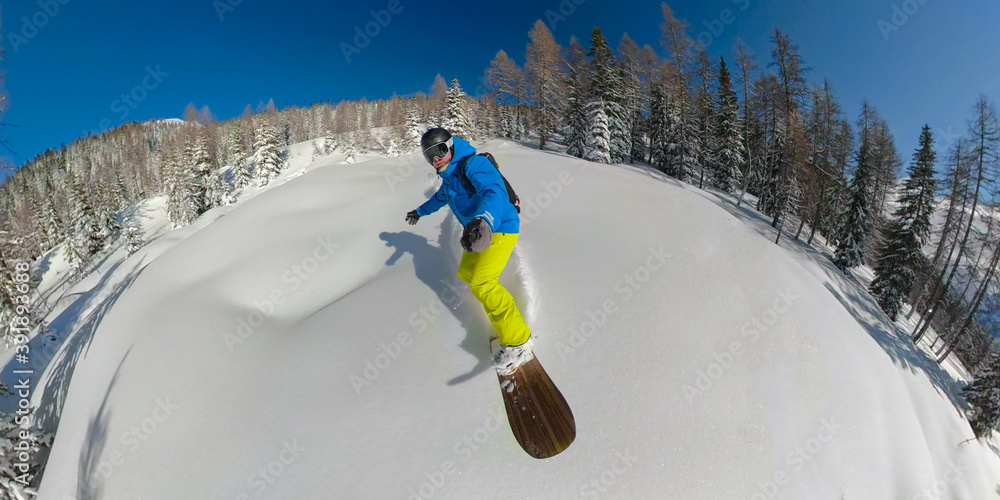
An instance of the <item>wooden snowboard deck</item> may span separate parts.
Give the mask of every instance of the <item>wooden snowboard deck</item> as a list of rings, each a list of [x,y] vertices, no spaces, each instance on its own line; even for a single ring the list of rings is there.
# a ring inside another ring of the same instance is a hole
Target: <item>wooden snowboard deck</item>
[[[509,423],[516,440],[530,456],[541,459],[551,457],[563,451],[574,441],[576,434],[575,421],[570,407],[536,357],[519,367],[510,376],[497,373]]]

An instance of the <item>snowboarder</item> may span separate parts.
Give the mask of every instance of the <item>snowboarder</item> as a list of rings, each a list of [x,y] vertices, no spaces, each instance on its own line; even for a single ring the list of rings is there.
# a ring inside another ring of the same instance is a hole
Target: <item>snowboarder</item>
[[[486,157],[477,155],[475,149],[464,139],[452,136],[450,132],[442,128],[431,128],[421,137],[421,147],[424,157],[437,171],[443,182],[435,194],[418,208],[407,213],[405,220],[411,225],[416,224],[419,218],[435,212],[447,204],[464,228],[460,242],[465,251],[457,272],[459,278],[471,286],[471,292],[482,304],[497,333],[500,346],[493,359],[494,365],[500,373],[511,373],[515,368],[532,359],[533,355],[529,341],[531,333],[509,292],[499,284],[498,279],[510,256],[519,236],[519,218],[517,210],[510,200],[503,178],[495,166]],[[458,172],[462,168],[469,184],[475,190],[470,191]]]

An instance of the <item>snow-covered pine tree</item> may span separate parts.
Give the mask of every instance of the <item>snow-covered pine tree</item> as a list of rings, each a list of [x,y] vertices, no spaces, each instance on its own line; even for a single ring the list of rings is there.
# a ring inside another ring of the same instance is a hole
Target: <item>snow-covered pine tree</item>
[[[355,150],[360,154],[366,154],[370,152],[376,141],[375,141],[372,130],[373,125],[372,112],[372,104],[368,102],[366,98],[362,98],[357,107],[357,122],[354,127],[354,132],[353,136]]]
[[[699,179],[698,184],[699,188],[703,188],[705,177],[710,174],[712,168],[716,163],[714,156],[716,148],[714,133],[714,125],[716,114],[712,88],[711,62],[707,53],[703,47],[698,47],[699,67],[698,73],[699,79],[698,91],[694,103],[694,115],[696,127],[696,136],[700,139],[696,155],[698,166]]]
[[[963,396],[970,405],[969,420],[976,437],[981,438],[987,438],[1000,427],[1000,356],[995,352],[991,352],[987,361],[981,364],[974,374],[972,383],[965,387],[962,392]]]
[[[193,190],[193,196],[196,208],[196,213],[200,215],[214,206],[216,194],[212,192],[212,165],[203,131],[194,130],[195,137],[186,141],[186,163],[190,165],[194,175]]]
[[[931,224],[930,220],[935,204],[935,190],[934,167],[936,160],[930,126],[924,125],[919,141],[920,146],[914,155],[914,160],[898,201],[899,205],[889,226],[886,243],[879,255],[874,277],[870,289],[880,306],[892,320],[896,319],[904,299],[912,288],[922,256],[922,248],[929,236]]]
[[[49,239],[49,246],[54,245],[64,239],[64,228],[63,223],[56,209],[52,196],[46,196],[43,202],[43,213],[42,224],[44,232]]]
[[[670,167],[670,153],[671,147],[670,142],[673,138],[674,116],[672,112],[672,107],[668,101],[667,93],[662,84],[654,82],[651,87],[649,127],[651,154],[651,164],[659,170],[666,173]]]
[[[124,239],[127,256],[131,256],[144,245],[143,236],[140,219],[136,213],[135,213],[126,220],[124,232]]]
[[[863,106],[860,135],[861,141],[856,157],[857,167],[849,186],[849,200],[846,212],[841,220],[840,234],[838,238],[839,243],[834,256],[834,264],[840,269],[845,272],[864,263],[864,256],[873,238],[874,226],[874,168],[870,142],[871,122],[871,107],[866,100]]]
[[[231,186],[226,179],[226,169],[213,169],[210,175],[210,188],[209,193],[211,194],[213,206],[229,205],[236,201],[235,193],[232,191]]]
[[[312,147],[312,151],[310,161],[314,162],[318,159],[324,155],[322,148],[319,146],[319,142],[315,140],[311,142]]]
[[[611,139],[610,135],[607,115],[605,113],[605,104],[601,101],[592,101],[587,107],[590,129],[586,141],[584,154],[583,158],[594,162],[607,164],[611,162]]]
[[[233,188],[238,191],[243,189],[251,183],[253,179],[252,173],[250,169],[246,147],[238,132],[230,136],[230,145],[231,157],[230,155]]]
[[[513,134],[513,124],[509,105],[501,104],[499,107],[499,128],[498,132],[500,137],[511,138]]]
[[[446,99],[446,109],[444,121],[444,127],[454,135],[461,137],[466,137],[471,132],[471,128],[464,100],[465,93],[462,91],[457,78],[454,78],[447,92]]]
[[[190,224],[197,216],[197,205],[194,196],[194,178],[193,171],[182,160],[181,152],[172,147],[163,154],[163,167],[166,186],[168,216],[174,227],[181,227]]]
[[[565,137],[567,148],[567,154],[583,158],[586,147],[586,139],[589,132],[589,122],[586,110],[588,100],[589,70],[586,50],[575,37],[571,37],[570,45],[568,50],[569,58],[569,72],[566,78],[568,101],[564,113]]]
[[[592,32],[591,55],[592,76],[590,89],[591,101],[588,108],[595,102],[601,102],[603,106],[603,113],[606,120],[609,137],[609,154],[611,163],[621,163],[627,160],[631,153],[631,136],[628,123],[629,116],[623,104],[624,98],[622,94],[622,73],[614,55],[600,29],[595,27]],[[594,131],[594,112],[588,109],[588,114],[591,119],[591,131]],[[599,140],[592,137],[587,141]]]
[[[528,115],[525,110],[526,106],[518,105],[516,109],[514,124],[514,129],[513,127],[514,134],[513,138],[519,140],[527,135],[530,128],[528,122]]]
[[[405,153],[412,152],[419,148],[420,142],[424,129],[419,120],[419,114],[417,110],[416,104],[411,102],[406,106],[406,134],[408,138],[408,143],[402,145],[401,150]]]
[[[386,157],[391,158],[399,156],[401,154],[398,146],[394,138],[390,137],[384,139],[383,146],[383,153]]]
[[[342,134],[343,140],[343,149],[345,156],[345,164],[351,164],[356,163],[357,159],[356,158],[358,153],[355,144],[355,131],[349,131]]]
[[[120,209],[126,207],[133,201],[130,196],[124,180],[121,175],[122,171],[117,169],[115,172],[115,185],[116,207]]]
[[[739,119],[737,96],[733,89],[729,72],[726,66],[724,58],[720,57],[719,76],[719,84],[717,92],[717,105],[714,131],[715,141],[715,150],[711,167],[713,183],[719,188],[728,192],[733,192],[740,181],[741,172],[744,161],[742,129]]]
[[[116,210],[104,209],[101,214],[101,226],[100,235],[102,239],[102,242],[108,242],[116,239],[120,236],[123,229],[122,224],[119,222]]]
[[[269,125],[264,123],[257,129],[254,147],[255,152],[254,157],[255,168],[254,169],[254,177],[259,186],[265,186],[271,181],[277,178],[283,168],[283,161],[280,143],[280,139]]]
[[[68,259],[73,270],[74,275],[81,276],[88,262],[102,247],[103,240],[101,236],[101,228],[94,210],[89,202],[81,181],[78,176],[74,175],[70,182],[70,193],[72,206],[71,219],[72,228],[67,247]]]
[[[783,121],[772,121],[773,129],[770,138],[770,142],[763,143],[766,148],[762,160],[762,186],[756,209],[765,215],[772,216],[777,220],[780,208],[783,204],[783,196],[787,188],[787,183],[783,181],[782,171],[784,162],[787,156],[787,134]]]
[[[692,111],[682,95],[680,99],[668,101],[670,105],[670,115],[675,118],[670,121],[669,136],[667,143],[668,161],[667,174],[687,183],[700,167],[697,160],[700,143],[698,135],[698,122],[696,114]]]
[[[334,134],[331,129],[328,129],[325,134],[323,141],[323,150],[324,154],[329,155],[333,153],[336,150],[338,142]]]

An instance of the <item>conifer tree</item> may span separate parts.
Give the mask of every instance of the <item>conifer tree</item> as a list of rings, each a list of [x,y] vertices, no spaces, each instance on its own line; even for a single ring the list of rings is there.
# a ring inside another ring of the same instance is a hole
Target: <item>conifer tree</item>
[[[724,59],[720,57],[719,78],[719,85],[717,93],[717,111],[714,132],[716,149],[712,158],[712,168],[714,185],[727,192],[733,192],[740,179],[740,173],[744,160],[742,129],[739,120],[737,96],[732,86],[731,78]]]
[[[127,256],[131,256],[143,246],[143,236],[140,222],[138,216],[134,214],[128,218],[125,225],[124,234],[126,253]]]
[[[588,101],[589,70],[586,51],[575,37],[571,37],[569,51],[568,74],[566,78],[566,86],[568,90],[568,99],[564,117],[567,154],[582,158],[586,149],[586,141],[589,130],[589,122],[586,109]]]
[[[101,249],[102,245],[101,229],[95,212],[87,198],[82,182],[75,174],[70,182],[70,191],[72,207],[71,218],[72,229],[66,250],[68,259],[75,275],[80,276],[93,255]]]
[[[403,152],[409,152],[419,148],[420,141],[424,128],[419,121],[419,116],[415,104],[411,104],[407,106],[406,117],[406,133],[409,143],[403,144],[401,148]]]
[[[231,154],[230,158],[232,171],[232,180],[233,188],[237,190],[241,190],[250,184],[253,179],[247,155],[246,147],[243,143],[238,132],[232,134],[230,138],[230,148]]]
[[[270,126],[264,124],[257,129],[256,138],[254,159],[255,165],[254,176],[260,186],[265,186],[279,175],[283,167],[283,161],[279,139]]]
[[[930,220],[934,207],[935,190],[934,165],[936,160],[930,126],[924,125],[919,141],[920,146],[914,155],[914,160],[899,199],[899,206],[889,227],[886,243],[879,255],[874,277],[870,289],[880,306],[892,320],[896,319],[903,300],[910,291],[922,258],[922,249],[929,235],[931,224]]]
[[[44,231],[49,239],[49,247],[63,239],[64,230],[62,221],[55,207],[52,196],[46,196],[43,208],[43,219],[42,219]]]
[[[186,161],[191,167],[194,174],[193,194],[197,215],[203,213],[215,205],[214,200],[215,195],[212,191],[212,169],[210,157],[206,145],[204,133],[196,131],[196,137],[187,141],[186,154]]]
[[[358,152],[355,146],[355,142],[354,138],[355,134],[353,131],[345,132],[342,136],[344,140],[343,145],[343,150],[345,157],[344,163],[348,164],[353,164],[357,162],[357,158]]]
[[[591,100],[588,109],[596,102],[600,102],[603,108],[602,113],[608,132],[610,163],[623,163],[631,154],[630,136],[626,111],[623,105],[623,97],[620,92],[622,85],[621,71],[615,59],[613,51],[608,47],[607,41],[598,27],[592,31],[591,62],[593,72],[590,89]],[[588,110],[592,134],[596,129],[597,124],[594,120],[597,116],[596,111]],[[599,137],[588,137],[587,144],[602,142]]]
[[[456,77],[447,92],[446,97],[446,109],[444,123],[444,127],[454,135],[461,137],[467,137],[471,132],[471,128],[464,100],[465,94],[460,87]]]
[[[834,256],[834,264],[840,269],[845,272],[864,263],[865,254],[873,238],[874,226],[874,183],[875,167],[871,149],[871,143],[872,111],[867,101],[864,102],[860,127],[861,142],[856,156],[857,168],[849,186],[849,202],[846,212],[842,218],[840,235],[837,239],[839,243]]]
[[[677,147],[672,143],[676,138],[675,130],[679,119],[675,112],[675,107],[671,105],[663,85],[654,83],[651,87],[649,126],[651,153],[651,164],[659,170],[672,175],[673,173],[671,169],[672,151]]]
[[[181,227],[190,224],[197,216],[197,207],[194,196],[194,176],[192,171],[180,157],[180,152],[172,148],[163,154],[163,167],[166,186],[168,216],[174,227]]]
[[[983,438],[988,437],[1000,427],[1000,382],[1000,355],[992,351],[988,358],[976,372],[973,377],[973,382],[963,389],[962,394],[971,407],[969,414],[971,426],[977,438]]]
[[[611,137],[609,129],[608,118],[605,112],[605,107],[603,101],[592,101],[588,106],[587,110],[590,127],[587,137],[585,146],[584,159],[600,163],[611,163]]]

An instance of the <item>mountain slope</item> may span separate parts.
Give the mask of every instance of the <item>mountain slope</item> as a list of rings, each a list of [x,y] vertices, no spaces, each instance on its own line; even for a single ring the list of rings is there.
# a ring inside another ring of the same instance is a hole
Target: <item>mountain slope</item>
[[[597,165],[496,140],[487,145],[522,198],[522,235],[502,280],[515,296],[537,338],[536,352],[574,409],[579,437],[566,453],[538,462],[522,452],[507,427],[496,379],[488,365],[488,323],[480,307],[454,275],[460,255],[457,224],[446,209],[407,227],[402,216],[427,198],[437,185],[431,170],[414,155],[343,165],[329,159],[310,164],[239,204],[206,214],[204,223],[150,261],[137,254],[118,266],[131,272],[88,328],[71,333],[39,384],[59,387],[73,373],[39,498],[522,498],[912,498],[942,482],[942,498],[981,498],[993,494],[1000,477],[1000,464],[989,449],[976,442],[956,406],[954,381],[890,331],[884,319],[855,285],[806,252],[790,252],[758,235],[752,213],[731,208],[700,191],[636,167]]]

